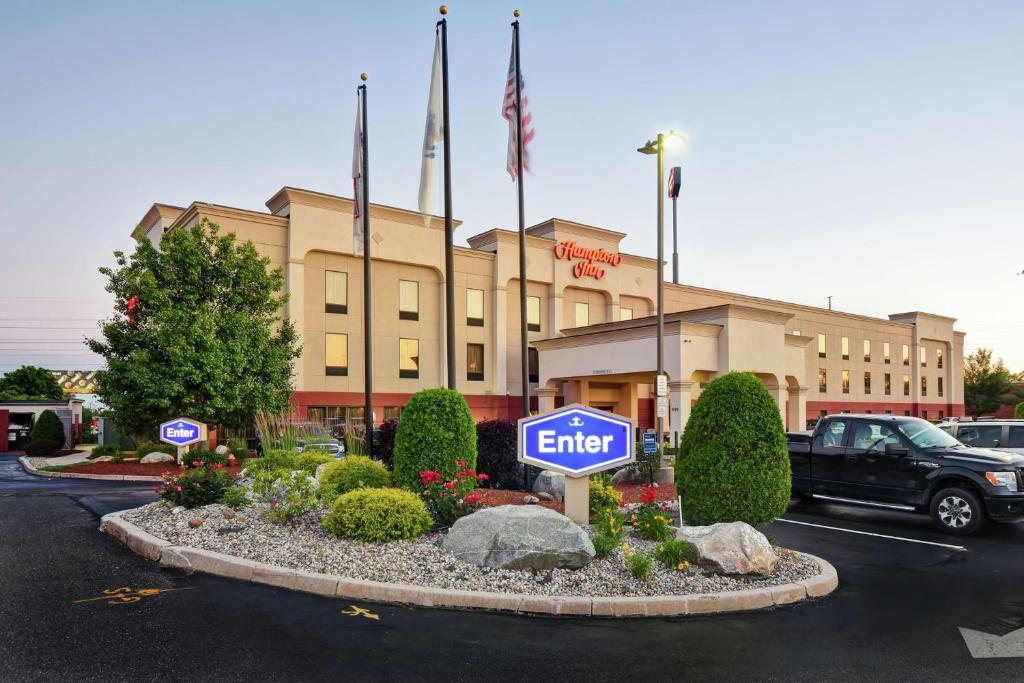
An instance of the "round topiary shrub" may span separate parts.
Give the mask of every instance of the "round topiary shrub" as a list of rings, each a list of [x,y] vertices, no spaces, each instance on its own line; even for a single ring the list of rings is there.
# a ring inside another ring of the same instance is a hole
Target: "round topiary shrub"
[[[719,522],[741,521],[757,526],[774,520],[787,509],[791,492],[791,473],[785,432],[777,405],[761,381],[751,373],[733,372],[713,380],[702,392],[686,425],[675,465],[676,481],[681,484],[683,515],[689,525],[707,525]]]
[[[485,420],[476,424],[478,457],[477,470],[488,475],[490,488],[518,489],[522,487],[522,466],[517,460],[517,426],[515,422],[500,420]]]
[[[361,488],[342,495],[335,502],[331,512],[321,523],[334,536],[366,542],[383,542],[416,538],[431,529],[433,522],[424,502],[414,493],[392,488]]]
[[[440,472],[444,481],[452,480],[458,471],[465,469],[475,470],[477,459],[477,435],[472,415],[462,395],[454,390],[443,388],[422,390],[413,396],[403,410],[396,434],[394,453],[394,479],[397,486],[419,492],[423,486],[418,472],[428,470]],[[458,462],[465,460],[466,465],[460,469]]]
[[[332,500],[338,496],[360,488],[380,488],[387,487],[390,483],[390,475],[388,471],[382,464],[364,456],[351,455],[330,462],[321,475],[319,493],[324,500]]]
[[[47,457],[55,454],[58,449],[56,442],[50,439],[40,438],[34,438],[24,446],[24,450],[27,455],[35,457]]]
[[[50,410],[44,410],[39,416],[32,429],[31,435],[33,439],[47,439],[56,443],[58,448],[63,448],[66,441],[66,437],[63,424],[54,411]]]

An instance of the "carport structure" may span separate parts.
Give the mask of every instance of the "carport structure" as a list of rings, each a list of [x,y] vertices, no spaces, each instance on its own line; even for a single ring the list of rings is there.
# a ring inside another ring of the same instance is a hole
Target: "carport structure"
[[[715,377],[731,371],[751,371],[763,381],[778,406],[783,422],[789,430],[803,430],[806,422],[807,379],[811,374],[806,349],[813,338],[785,332],[785,327],[792,314],[746,305],[728,304],[664,315],[665,370],[669,381],[669,431],[674,435],[682,431],[703,385]],[[534,342],[538,352],[538,409],[542,413],[555,409],[556,397],[561,396],[565,403],[579,403],[629,417],[641,427],[648,415],[642,415],[641,404],[652,397],[656,360],[656,316],[562,330],[563,336]]]

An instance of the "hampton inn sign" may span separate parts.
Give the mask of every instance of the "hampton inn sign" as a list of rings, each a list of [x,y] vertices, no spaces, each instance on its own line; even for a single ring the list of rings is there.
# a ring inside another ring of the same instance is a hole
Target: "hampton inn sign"
[[[608,251],[602,248],[590,248],[579,245],[572,241],[560,241],[553,247],[555,259],[568,260],[577,260],[573,267],[573,276],[578,279],[589,276],[601,281],[605,274],[605,269],[595,264],[599,263],[617,266],[621,263],[621,256],[617,253]]]

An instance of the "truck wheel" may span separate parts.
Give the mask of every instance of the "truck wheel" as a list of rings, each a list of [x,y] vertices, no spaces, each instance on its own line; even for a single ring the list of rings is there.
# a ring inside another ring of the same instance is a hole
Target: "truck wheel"
[[[930,504],[930,514],[934,524],[941,530],[950,533],[960,535],[968,535],[974,533],[982,528],[986,522],[986,513],[982,502],[979,496],[970,490],[962,488],[948,488],[939,491],[933,497]]]

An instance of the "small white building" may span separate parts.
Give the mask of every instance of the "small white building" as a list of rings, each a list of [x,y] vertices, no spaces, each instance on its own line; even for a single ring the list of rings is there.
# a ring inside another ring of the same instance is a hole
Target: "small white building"
[[[82,408],[84,400],[76,398],[66,398],[49,400],[0,400],[0,436],[6,437],[0,440],[0,451],[20,450],[30,438],[31,431],[39,417],[45,410],[52,410],[63,423],[67,442],[61,448],[70,448],[80,441],[82,426]]]

